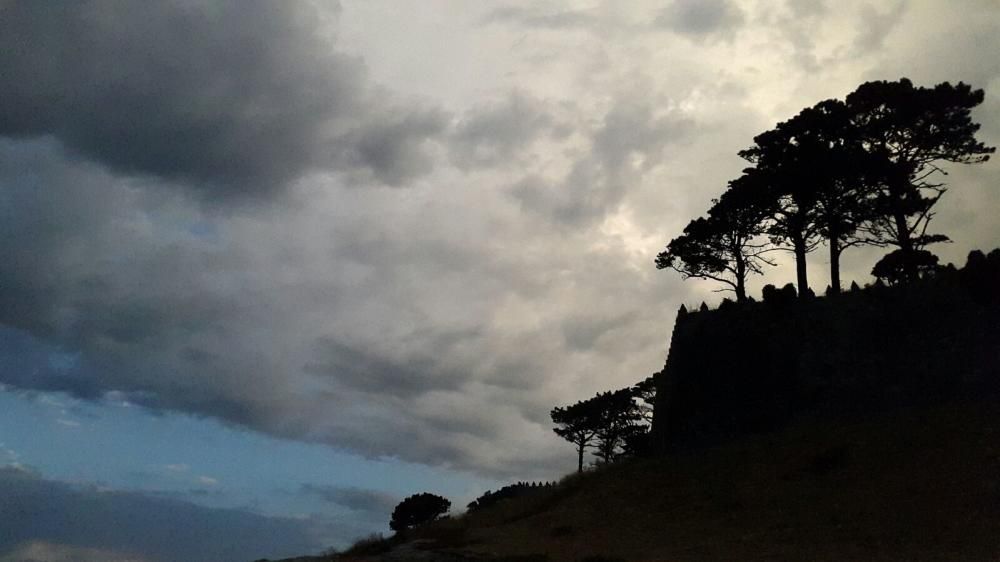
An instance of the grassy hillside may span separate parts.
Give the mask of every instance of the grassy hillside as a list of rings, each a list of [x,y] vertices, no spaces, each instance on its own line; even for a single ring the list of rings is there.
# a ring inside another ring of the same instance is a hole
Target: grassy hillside
[[[589,556],[631,561],[774,560],[1000,560],[1000,406],[994,401],[963,401],[862,419],[814,421],[805,420],[779,433],[752,438],[717,449],[657,460],[632,462],[568,478],[555,489],[531,497],[505,501],[490,509],[438,523],[412,536],[410,545],[383,559],[465,560],[498,557],[517,560],[579,561]]]

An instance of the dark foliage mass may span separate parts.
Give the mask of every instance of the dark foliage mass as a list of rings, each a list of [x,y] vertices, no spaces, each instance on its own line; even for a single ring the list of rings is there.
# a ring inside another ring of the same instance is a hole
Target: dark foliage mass
[[[922,249],[915,249],[907,253],[901,249],[897,249],[884,256],[876,263],[871,272],[873,276],[889,285],[897,285],[906,282],[908,278],[921,278],[934,273],[938,268],[939,258],[929,251]]]
[[[448,512],[451,505],[450,501],[440,496],[428,493],[421,493],[407,497],[394,508],[390,521],[390,527],[393,531],[401,532],[424,525],[437,519]]]
[[[795,255],[797,288],[800,299],[812,296],[807,273],[807,255],[823,243],[829,248],[830,295],[841,292],[840,259],[843,251],[857,244],[896,248],[876,265],[872,274],[891,285],[913,282],[935,269],[937,258],[925,249],[928,245],[949,240],[946,235],[927,232],[935,207],[947,188],[935,179],[943,174],[940,163],[984,163],[995,150],[974,138],[980,126],[971,120],[970,110],[983,102],[984,93],[960,82],[956,86],[946,82],[932,88],[916,87],[906,78],[893,82],[865,82],[843,100],[825,100],[755,137],[753,145],[738,154],[753,164],[714,202],[706,217],[693,219],[656,259],[656,267],[675,269],[685,277],[717,280],[741,302],[747,301],[745,285],[748,275],[762,273],[764,265],[773,265],[768,253],[786,249]]]
[[[578,457],[578,472],[583,471],[585,451],[590,448],[599,463],[610,463],[624,457],[641,456],[649,451],[648,429],[652,419],[652,408],[656,392],[654,377],[650,377],[629,388],[600,393],[589,399],[564,407],[557,407],[552,410],[551,417],[556,426],[553,431],[576,446]]]
[[[967,263],[964,269],[959,272],[959,279],[974,301],[983,305],[1000,305],[1000,249],[995,249],[987,255],[979,250],[972,251],[968,256]]]
[[[467,505],[468,512],[472,512],[495,505],[499,502],[505,500],[527,496],[545,490],[550,489],[555,486],[555,482],[519,482],[514,484],[505,486],[494,492],[489,490]]]
[[[897,276],[890,285],[879,281],[863,289],[854,285],[850,293],[800,300],[789,285],[785,291],[765,286],[763,302],[678,315],[666,366],[658,381],[654,440],[656,450],[709,444],[746,434],[778,428],[799,414],[867,412],[932,403],[963,395],[994,395],[1000,392],[1000,249],[987,253],[972,251],[964,268],[935,267],[904,285]]]

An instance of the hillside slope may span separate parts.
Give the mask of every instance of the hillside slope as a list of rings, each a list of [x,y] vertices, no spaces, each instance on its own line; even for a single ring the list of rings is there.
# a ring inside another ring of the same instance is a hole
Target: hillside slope
[[[486,559],[576,561],[592,556],[631,561],[776,560],[995,560],[1000,559],[1000,404],[993,400],[965,401],[859,419],[821,422],[805,420],[781,432],[747,439],[717,449],[657,460],[627,463],[568,478],[557,488],[532,497],[506,501],[490,509],[438,523],[415,535],[403,551],[382,555],[385,560],[417,559],[412,553],[423,551],[420,560]]]

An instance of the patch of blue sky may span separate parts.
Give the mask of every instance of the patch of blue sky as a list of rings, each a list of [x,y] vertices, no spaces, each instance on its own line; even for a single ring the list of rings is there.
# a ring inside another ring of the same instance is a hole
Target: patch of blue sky
[[[209,221],[195,221],[187,225],[187,231],[194,236],[200,239],[214,242],[219,240],[220,236],[220,232],[217,224]]]
[[[267,515],[344,514],[345,510],[302,492],[302,485],[345,487],[375,490],[399,498],[426,490],[451,498],[456,508],[488,488],[497,488],[497,482],[463,473],[393,460],[369,460],[328,446],[283,440],[202,418],[173,413],[159,414],[116,400],[82,401],[60,393],[22,393],[7,386],[0,394],[0,443],[17,454],[18,463],[35,468],[50,479],[171,495],[202,505],[250,509]]]

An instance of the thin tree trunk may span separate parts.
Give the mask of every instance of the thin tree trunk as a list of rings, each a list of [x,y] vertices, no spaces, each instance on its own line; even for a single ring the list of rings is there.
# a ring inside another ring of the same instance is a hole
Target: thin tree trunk
[[[735,291],[736,293],[737,302],[743,303],[747,300],[746,295],[745,283],[746,273],[746,266],[743,259],[737,257],[737,275]]]
[[[809,288],[807,276],[806,247],[804,239],[798,237],[793,240],[793,248],[795,256],[796,264],[797,284],[799,297],[803,299],[807,298]]]
[[[831,286],[832,294],[840,294],[841,290],[840,269],[839,261],[841,250],[837,233],[832,231],[829,241],[830,255]]]
[[[585,444],[581,442],[578,445],[578,473],[582,473],[583,461],[584,452]]]
[[[904,260],[903,259],[904,282],[909,283],[913,281],[916,277],[916,272],[913,261],[913,246],[905,216],[902,212],[896,211],[894,215],[897,231],[897,243],[903,254]]]
[[[910,284],[916,277],[916,269],[912,259],[914,250],[910,230],[903,207],[903,202],[906,186],[909,186],[908,173],[905,177],[895,178],[890,185],[890,193],[892,197],[893,218],[896,226],[896,243],[903,254],[904,282]]]

